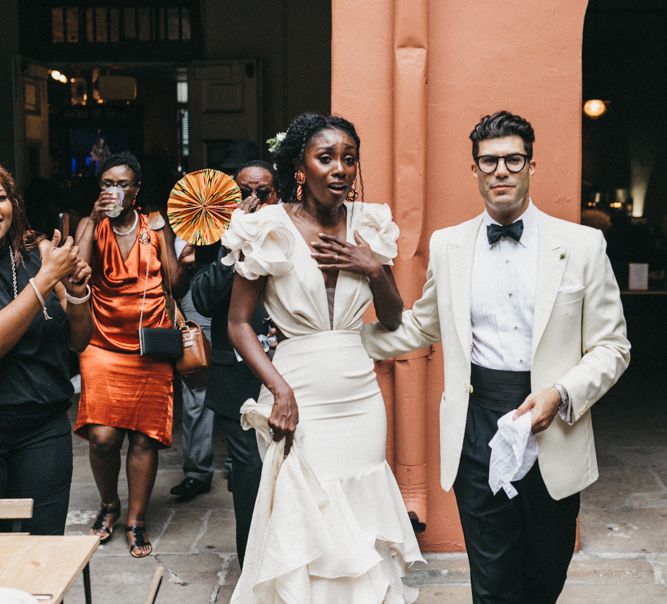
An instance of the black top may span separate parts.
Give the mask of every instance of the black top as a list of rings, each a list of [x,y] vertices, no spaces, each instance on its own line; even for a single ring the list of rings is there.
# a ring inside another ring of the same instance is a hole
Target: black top
[[[62,407],[67,405],[73,394],[73,390],[69,377],[69,359],[68,354],[70,338],[69,320],[55,293],[51,293],[45,301],[52,320],[45,320],[42,311],[38,312],[28,329],[19,341],[4,357],[0,358],[0,409],[18,405],[26,405],[33,408],[37,405]],[[7,306],[13,299],[12,273],[10,256],[7,245],[1,245],[0,250],[0,308]],[[18,294],[25,288],[31,288],[28,280],[36,275],[41,265],[40,253],[36,250],[28,253],[22,253],[22,263],[16,269]]]
[[[257,398],[261,384],[259,380],[245,363],[237,360],[227,332],[228,315],[234,274],[233,267],[224,265],[219,261],[229,253],[226,248],[220,246],[217,260],[211,263],[207,270],[200,270],[191,281],[192,298],[195,309],[204,316],[211,317],[211,337],[212,351],[205,402],[206,406],[222,416],[239,421],[239,410],[244,401],[250,398]],[[251,320],[252,327],[257,334],[266,334],[270,328],[264,306],[259,303]],[[196,255],[200,254],[197,248]]]

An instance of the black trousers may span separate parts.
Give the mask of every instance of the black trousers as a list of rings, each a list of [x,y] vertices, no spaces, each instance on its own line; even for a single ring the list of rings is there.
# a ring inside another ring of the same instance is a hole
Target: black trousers
[[[457,478],[454,485],[470,566],[473,600],[474,604],[550,604],[556,602],[565,582],[575,543],[576,521],[579,509],[579,493],[556,502],[547,492],[537,462],[525,477],[514,484],[519,494],[510,500],[503,490],[493,495],[488,483],[489,466],[491,449],[488,444],[497,430],[497,420],[507,412],[519,406],[530,392],[530,373],[491,370],[473,366],[472,376],[473,394],[470,398],[462,454]]]
[[[53,535],[64,534],[72,475],[72,443],[71,426],[65,409],[61,408],[50,414],[45,414],[43,407],[37,406],[33,415],[18,407],[14,410],[5,408],[0,411],[0,498],[33,498],[33,518],[22,522],[22,530],[37,535]],[[0,521],[0,532],[11,531],[11,523]]]
[[[262,463],[258,449],[254,430],[243,430],[238,419],[231,419],[221,415],[221,423],[227,439],[230,456],[232,460],[231,482],[236,524],[236,537],[237,553],[240,565],[243,566],[245,553],[251,521],[260,481],[262,468]]]

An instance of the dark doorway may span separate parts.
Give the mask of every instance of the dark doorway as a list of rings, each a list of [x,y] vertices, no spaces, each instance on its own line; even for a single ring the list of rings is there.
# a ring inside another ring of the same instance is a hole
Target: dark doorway
[[[586,16],[583,49],[583,102],[594,99],[604,101],[604,113],[598,117],[583,116],[583,147],[582,222],[603,229],[607,240],[608,252],[620,286],[632,349],[631,365],[616,386],[593,409],[601,479],[582,496],[582,547],[613,554],[628,548],[621,543],[624,538],[632,551],[661,554],[665,547],[656,547],[655,542],[664,543],[664,505],[660,502],[664,488],[667,423],[664,418],[664,387],[667,370],[667,277],[667,162],[663,146],[667,135],[667,106],[664,100],[667,84],[667,6],[658,0],[591,0]],[[641,535],[654,535],[643,543]]]

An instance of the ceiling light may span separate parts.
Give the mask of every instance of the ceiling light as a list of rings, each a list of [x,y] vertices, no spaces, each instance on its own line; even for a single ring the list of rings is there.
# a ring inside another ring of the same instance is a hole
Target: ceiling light
[[[593,119],[599,119],[607,113],[607,103],[600,99],[588,99],[584,104],[583,109],[584,113],[588,118]]]

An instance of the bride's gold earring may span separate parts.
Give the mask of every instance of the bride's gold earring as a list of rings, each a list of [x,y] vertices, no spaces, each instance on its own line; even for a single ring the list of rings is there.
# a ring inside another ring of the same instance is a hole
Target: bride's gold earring
[[[356,177],[355,180],[349,190],[346,199],[348,202],[352,202],[356,201],[358,197],[358,193],[356,187]]]
[[[298,170],[295,174],[295,180],[297,184],[296,195],[296,200],[301,201],[303,197],[303,186],[306,180],[305,175],[302,171]]]

